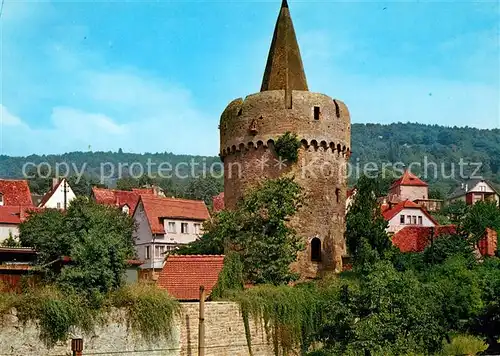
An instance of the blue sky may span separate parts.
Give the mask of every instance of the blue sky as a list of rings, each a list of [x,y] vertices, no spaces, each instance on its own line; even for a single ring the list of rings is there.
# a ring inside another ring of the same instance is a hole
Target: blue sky
[[[123,150],[134,152],[167,152],[212,155],[218,154],[218,123],[221,111],[232,99],[258,92],[280,1],[61,1],[5,0],[0,26],[1,44],[0,154],[17,155],[60,153],[71,151]],[[290,7],[302,54],[310,90],[324,93],[347,102],[354,123],[388,123],[402,121],[487,128],[500,128],[500,93],[499,6],[496,1],[471,2],[377,1],[350,2],[289,0]]]

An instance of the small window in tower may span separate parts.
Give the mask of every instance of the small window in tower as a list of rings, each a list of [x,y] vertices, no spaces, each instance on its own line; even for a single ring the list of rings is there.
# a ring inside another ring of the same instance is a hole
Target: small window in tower
[[[339,203],[340,201],[340,190],[338,187],[335,192],[336,196],[336,202]]]
[[[335,103],[336,117],[339,118],[340,118],[340,109],[338,104],[335,99],[334,101],[333,99],[334,105]]]
[[[311,261],[320,262],[321,260],[321,240],[318,238],[316,237],[311,240]]]
[[[240,108],[237,114],[237,116],[241,116],[242,114],[242,108]]]
[[[314,108],[314,118],[315,120],[319,120],[320,118],[320,107],[316,106]]]

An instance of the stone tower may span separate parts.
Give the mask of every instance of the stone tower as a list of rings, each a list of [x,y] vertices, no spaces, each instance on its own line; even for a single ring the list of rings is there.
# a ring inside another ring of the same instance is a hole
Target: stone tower
[[[344,232],[345,228],[346,172],[347,163],[350,153],[350,116],[345,104],[324,94],[309,92],[300,52],[287,2],[283,0],[273,37],[260,92],[232,101],[223,112],[220,122],[220,156],[224,163],[224,176],[225,206],[231,209],[248,188],[262,179],[293,175],[306,194],[306,202],[291,222],[306,244],[306,250],[300,253],[293,267],[304,279],[319,276],[322,272],[341,269],[345,249]],[[287,131],[296,134],[301,142],[298,162],[282,164],[274,149],[274,142]]]

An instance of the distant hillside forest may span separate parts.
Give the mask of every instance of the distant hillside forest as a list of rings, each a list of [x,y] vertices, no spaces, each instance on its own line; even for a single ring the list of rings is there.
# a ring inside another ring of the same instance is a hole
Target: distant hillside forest
[[[498,186],[500,182],[500,129],[484,130],[466,127],[448,127],[408,123],[396,123],[391,125],[371,124],[352,124],[352,155],[350,160],[351,172],[349,183],[354,184],[359,174],[363,172],[363,167],[370,162],[369,170],[375,166],[381,171],[393,172],[397,175],[403,167],[414,163],[411,167],[412,171],[430,183],[434,196],[444,196],[465,178],[460,175],[460,161],[473,164],[463,168],[465,175],[471,175],[479,163],[478,173]],[[132,170],[136,175],[143,170],[147,173],[148,161],[154,176],[158,171],[158,167],[162,163],[163,172],[171,172],[173,177],[162,184],[176,191],[183,191],[193,182],[193,174],[198,175],[211,167],[216,174],[221,170],[219,158],[214,156],[210,157],[183,155],[177,155],[170,153],[148,153],[140,154],[124,153],[120,148],[117,152],[75,152],[58,155],[33,155],[26,157],[18,157],[0,156],[0,178],[21,178],[23,174],[23,165],[28,162],[38,165],[47,161],[42,171],[52,168],[58,163],[67,162],[73,174],[75,168],[79,171],[84,170],[89,184],[103,183],[110,186],[116,186],[118,176],[127,176],[129,171],[125,164],[132,166]],[[101,164],[106,178],[101,180]],[[219,176],[217,185],[221,190],[221,180]],[[389,165],[399,162],[395,169]],[[128,185],[122,180],[122,189]],[[29,166],[27,170],[33,172],[33,166]],[[118,171],[122,163],[122,173]],[[420,166],[413,162],[421,162]],[[61,167],[62,173],[66,171]],[[218,147],[213,147],[216,152]]]

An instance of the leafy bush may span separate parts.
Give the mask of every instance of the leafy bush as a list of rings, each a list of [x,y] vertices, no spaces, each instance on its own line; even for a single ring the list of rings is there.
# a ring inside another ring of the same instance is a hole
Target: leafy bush
[[[167,293],[153,286],[141,285],[126,287],[107,296],[98,306],[93,301],[69,292],[60,290],[53,286],[48,286],[38,289],[34,289],[27,293],[16,295],[8,293],[0,293],[0,317],[15,309],[17,317],[22,324],[35,323],[40,329],[40,338],[47,347],[53,347],[57,342],[67,340],[72,331],[79,330],[89,335],[95,331],[96,326],[105,324],[111,315],[112,308],[125,309],[127,323],[131,330],[145,340],[149,342],[162,338],[170,337],[174,318],[179,309],[179,303],[171,298]]]
[[[484,341],[476,337],[469,335],[459,335],[452,338],[451,343],[443,342],[442,356],[449,356],[476,355],[486,350],[488,346]]]
[[[180,312],[180,304],[169,296],[167,292],[158,288],[154,285],[143,283],[131,286],[128,286],[123,288],[116,293],[112,305],[117,308],[125,309],[127,316],[127,324],[131,329],[149,343],[162,338],[167,339],[172,336],[174,317]]]
[[[211,299],[219,299],[226,298],[235,292],[243,290],[244,284],[243,265],[241,261],[240,257],[237,253],[233,252],[229,252],[224,259],[224,265],[222,270],[219,276],[217,283],[212,290],[211,295]]]
[[[298,160],[298,151],[301,146],[301,142],[298,140],[297,135],[287,132],[279,137],[276,141],[274,145],[275,150],[278,156],[279,157],[293,163]]]
[[[135,254],[133,232],[135,227],[133,219],[116,208],[97,204],[88,198],[80,197],[72,201],[66,212],[53,209],[47,209],[42,212],[34,213],[24,222],[20,226],[20,241],[23,246],[35,248],[37,252],[36,268],[43,272],[45,282],[58,284],[62,288],[80,293],[99,301],[108,293],[117,289],[122,285],[127,259],[134,258]],[[71,263],[61,265],[60,261],[62,257],[70,257]]]
[[[457,256],[461,256],[472,265],[475,263],[474,250],[473,245],[465,237],[455,234],[451,235],[440,236],[433,241],[423,252],[422,256],[425,263],[430,265],[437,264],[441,264],[450,257]]]
[[[272,286],[264,285],[252,288],[238,294],[234,298],[240,305],[243,315],[247,316],[245,321],[248,325],[248,316],[251,316],[257,320],[263,320],[266,332],[268,336],[268,340],[272,340],[274,347],[276,353],[281,350],[285,353],[298,346],[308,341],[308,337],[314,333],[317,328],[319,319],[318,318],[319,297],[316,289],[301,285],[294,288],[287,286]],[[252,347],[248,335],[246,340],[249,341],[249,347]]]

